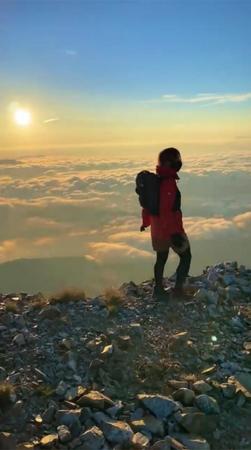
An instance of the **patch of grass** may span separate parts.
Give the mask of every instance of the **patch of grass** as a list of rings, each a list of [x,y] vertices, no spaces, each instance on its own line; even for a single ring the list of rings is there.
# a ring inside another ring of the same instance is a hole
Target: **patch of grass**
[[[37,395],[45,397],[49,397],[54,394],[55,390],[55,388],[53,386],[45,384],[41,384],[35,388],[35,391]]]
[[[47,305],[48,304],[48,300],[47,299],[43,294],[38,294],[40,295],[35,296],[31,301],[32,308],[35,309],[41,309]]]
[[[67,288],[49,297],[49,303],[52,304],[61,303],[65,303],[79,301],[85,301],[86,299],[86,295],[84,291],[80,289],[74,288]]]
[[[104,291],[104,298],[106,305],[107,309],[112,313],[116,313],[121,305],[122,305],[124,297],[120,290],[112,287],[108,288],[107,287]]]
[[[12,300],[7,300],[5,304],[5,308],[7,312],[11,312],[15,314],[19,312],[19,310],[18,306],[16,302]]]
[[[8,383],[0,383],[0,409],[4,410],[8,408],[12,402],[12,394],[13,396],[15,392],[14,387],[12,384]]]

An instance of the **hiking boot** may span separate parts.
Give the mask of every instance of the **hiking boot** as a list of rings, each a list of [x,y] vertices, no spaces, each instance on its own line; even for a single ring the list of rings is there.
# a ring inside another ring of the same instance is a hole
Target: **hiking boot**
[[[156,286],[156,285],[153,287],[152,298],[159,301],[167,301],[169,298],[169,293],[165,290],[163,286]]]

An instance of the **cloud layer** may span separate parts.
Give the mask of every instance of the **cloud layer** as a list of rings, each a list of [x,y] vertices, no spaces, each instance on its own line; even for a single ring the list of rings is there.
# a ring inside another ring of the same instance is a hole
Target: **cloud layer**
[[[121,270],[125,271],[125,279],[132,278],[135,274],[135,264],[145,269],[146,276],[152,276],[152,265],[154,257],[151,246],[149,230],[144,233],[139,232],[140,220],[140,209],[135,191],[135,175],[143,168],[154,170],[154,164],[151,160],[138,161],[134,159],[95,160],[78,157],[39,157],[14,160],[8,159],[0,160],[0,184],[1,188],[0,207],[1,216],[0,239],[0,262],[21,258],[35,258],[77,256],[83,256],[97,264],[100,270],[106,265],[110,267],[112,279],[116,281],[116,273],[121,279]],[[195,252],[191,271],[196,274],[209,258],[206,253],[211,254],[211,248],[215,245],[215,252],[211,257],[225,259],[229,254],[229,244],[233,249],[232,259],[245,243],[245,251],[251,230],[251,206],[250,193],[251,153],[234,153],[216,156],[212,154],[195,157],[189,156],[185,158],[179,186],[182,192],[184,224]],[[171,251],[169,271],[174,270],[177,258]],[[243,253],[243,261],[245,264],[245,252]],[[241,250],[237,257],[242,258]],[[222,254],[217,255],[220,247]]]

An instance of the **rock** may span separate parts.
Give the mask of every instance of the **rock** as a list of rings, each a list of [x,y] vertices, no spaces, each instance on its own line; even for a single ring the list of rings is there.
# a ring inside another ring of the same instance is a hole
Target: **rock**
[[[139,432],[133,435],[132,442],[134,445],[141,447],[139,448],[144,448],[148,447],[149,443],[150,443],[150,439],[145,435]]]
[[[123,403],[120,401],[118,401],[115,405],[107,409],[106,408],[106,413],[113,418],[115,418],[116,415],[120,412],[123,407]]]
[[[246,351],[251,351],[251,341],[248,341],[244,342],[243,346]]]
[[[17,334],[13,339],[13,343],[19,346],[24,346],[25,344],[25,339],[23,334],[21,333]]]
[[[64,395],[66,392],[68,388],[68,385],[62,380],[61,380],[57,387],[55,391],[57,395],[61,396],[65,396]]]
[[[183,405],[187,406],[192,405],[195,398],[195,394],[194,393],[191,389],[185,388],[180,388],[172,394],[173,399],[176,401],[180,401]]]
[[[178,421],[179,423],[187,432],[195,434],[199,434],[203,435],[208,432],[212,432],[216,427],[214,421],[203,413],[201,412],[192,412],[190,413],[183,413],[179,415]]]
[[[40,440],[40,445],[43,447],[47,448],[51,448],[52,446],[58,442],[58,434],[49,434],[45,436]]]
[[[58,435],[60,442],[65,443],[71,440],[71,433],[69,429],[66,425],[59,425],[57,428]]]
[[[118,336],[117,341],[119,347],[123,350],[128,350],[129,346],[130,347],[132,343],[131,341],[131,337],[127,335],[123,336]]]
[[[59,308],[55,306],[51,305],[48,305],[41,310],[38,315],[41,319],[46,319],[51,320],[59,318],[61,316],[61,312]]]
[[[163,422],[155,417],[151,415],[147,415],[142,418],[143,419],[135,420],[130,422],[130,425],[134,431],[145,432],[149,432],[155,435],[164,436],[164,429]]]
[[[103,413],[99,412],[94,414],[94,418],[97,422],[102,430],[106,439],[112,444],[126,444],[131,441],[133,436],[133,432],[130,426],[125,422],[117,420],[112,419]]]
[[[58,410],[55,415],[55,418],[58,424],[67,426],[70,430],[73,437],[75,437],[79,435],[81,431],[81,422],[80,424],[81,409],[77,409],[73,410]]]
[[[113,352],[114,349],[112,344],[105,346],[101,353],[101,355],[103,358],[106,357],[110,356]]]
[[[234,275],[230,274],[224,274],[222,278],[223,284],[226,286],[233,285],[231,284],[236,284],[236,277]]]
[[[186,381],[170,380],[167,381],[168,385],[169,385],[175,389],[177,389],[177,390],[181,388],[188,388],[188,382]]]
[[[56,409],[55,405],[51,405],[43,412],[42,417],[43,422],[47,423],[51,423],[54,417]]]
[[[207,301],[207,290],[203,288],[200,289],[194,294],[194,298],[195,300],[203,302],[203,301]]]
[[[207,303],[211,305],[215,305],[215,307],[218,303],[219,296],[217,292],[216,291],[208,290],[207,289],[206,295]]]
[[[139,337],[143,337],[143,330],[140,324],[141,323],[130,323],[131,332],[132,332],[134,336]]]
[[[207,441],[204,439],[200,437],[190,437],[185,434],[180,433],[176,433],[175,436],[175,438],[179,441],[185,446],[184,450],[210,450],[210,447]]]
[[[194,383],[193,384],[193,388],[195,391],[196,392],[200,394],[205,394],[213,389],[212,388],[208,383],[207,383],[203,380],[199,380]]]
[[[162,440],[155,442],[150,448],[150,450],[171,450],[170,444],[168,440]]]
[[[200,394],[202,395],[197,396],[195,400],[195,402],[199,409],[207,414],[216,414],[220,413],[220,411],[219,406],[216,399],[205,394]]]
[[[68,351],[66,355],[67,355],[67,367],[71,369],[74,372],[76,372],[77,368],[77,365],[76,356],[72,351]]]
[[[17,450],[35,450],[35,446],[31,443],[27,443],[29,442],[25,443],[18,444],[16,448],[14,449]],[[5,449],[5,448],[2,450],[8,450],[7,448]],[[10,449],[13,450],[13,448]]]
[[[83,433],[80,437],[81,442],[82,444],[79,450],[99,450],[103,447],[105,443],[105,439],[103,433],[97,426],[93,426],[92,428]]]
[[[171,398],[160,395],[139,394],[137,397],[139,401],[143,403],[145,407],[151,411],[155,416],[162,419],[167,417],[171,415],[171,414],[179,409],[179,405],[173,400]]]
[[[236,298],[240,295],[240,289],[236,286],[234,286],[230,285],[225,288],[225,291],[227,300],[232,300]]]
[[[240,391],[245,397],[250,399],[251,397],[251,373],[239,372],[235,375],[236,386],[237,390],[238,393]]]
[[[246,402],[246,397],[241,393],[239,393],[237,397],[237,403],[236,401],[237,407],[242,408]]]
[[[145,412],[143,408],[136,408],[131,414],[131,419],[132,421],[136,420],[139,420],[143,418]]]
[[[88,406],[99,409],[103,410],[107,407],[111,407],[115,405],[113,401],[112,400],[101,393],[97,391],[90,391],[90,392],[81,396],[77,402],[78,406]]]
[[[78,396],[78,387],[74,386],[75,387],[71,387],[68,389],[67,390],[64,396],[65,400],[71,401],[77,398]]]
[[[188,337],[188,332],[182,332],[175,334],[170,337],[169,346],[170,351],[174,352],[184,348],[186,345]]]
[[[0,367],[0,382],[4,381],[7,375],[7,373],[4,367]]]
[[[16,445],[16,443],[14,437],[11,433],[1,431],[0,434],[0,449],[5,450],[14,450]]]
[[[236,388],[234,384],[224,383],[223,382],[220,386],[222,390],[224,397],[228,398],[232,398],[234,397],[236,392]]]
[[[34,420],[34,422],[38,425],[42,424],[43,423],[43,419],[42,419],[41,415],[38,414],[38,416],[37,414]]]

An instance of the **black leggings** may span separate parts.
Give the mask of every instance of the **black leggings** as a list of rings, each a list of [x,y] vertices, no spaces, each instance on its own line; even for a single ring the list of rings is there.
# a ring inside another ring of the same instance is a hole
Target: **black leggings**
[[[189,272],[191,261],[191,256],[192,258],[191,252],[190,245],[183,253],[179,254],[177,253],[180,259],[179,264],[176,270],[176,278],[175,287],[179,288],[183,286],[185,280]],[[162,252],[156,252],[156,262],[154,266],[154,270],[155,284],[158,286],[162,286],[164,269],[168,256],[170,250]]]

